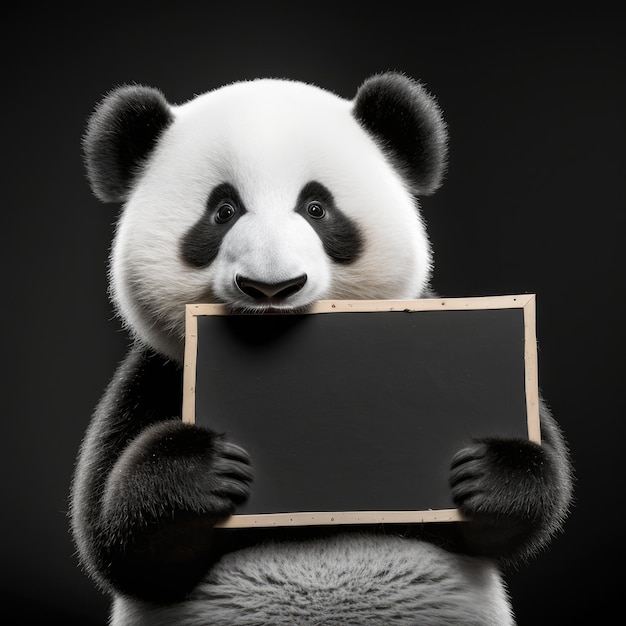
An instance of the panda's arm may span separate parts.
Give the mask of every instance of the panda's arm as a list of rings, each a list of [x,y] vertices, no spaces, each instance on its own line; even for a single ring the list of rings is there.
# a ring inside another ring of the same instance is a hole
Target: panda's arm
[[[534,555],[546,546],[555,534],[559,532],[568,513],[572,498],[573,474],[566,443],[559,427],[544,400],[540,397],[541,444],[525,440],[489,439],[479,440],[458,453],[452,461],[451,484],[454,502],[469,520],[460,524],[466,551],[473,554],[497,558],[505,566],[514,566]]]
[[[134,347],[121,364],[97,407],[80,450],[71,491],[71,521],[73,534],[83,566],[104,590],[114,590],[146,599],[170,600],[183,597],[203,575],[217,554],[211,538],[216,519],[231,514],[236,504],[247,497],[251,474],[248,455],[216,433],[181,421],[182,370],[179,365]]]

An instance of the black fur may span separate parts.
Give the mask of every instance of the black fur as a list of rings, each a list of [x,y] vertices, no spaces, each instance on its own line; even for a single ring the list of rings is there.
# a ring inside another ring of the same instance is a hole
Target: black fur
[[[358,228],[336,205],[332,193],[320,182],[312,181],[304,186],[299,195],[296,205],[296,210],[314,229],[322,241],[325,250],[329,257],[338,263],[347,264],[356,261],[362,249],[363,241]],[[189,265],[199,268],[205,267],[211,263],[217,255],[223,238],[228,231],[247,210],[236,189],[228,183],[222,183],[213,190],[207,203],[207,209],[203,216],[189,231],[183,239],[181,250],[183,258]],[[235,208],[235,214],[233,218],[222,224],[216,222],[216,211],[225,201]],[[326,213],[319,219],[312,218],[307,211],[310,202],[320,203]]]
[[[245,207],[236,189],[230,183],[222,183],[213,189],[208,199],[205,212],[198,222],[188,231],[183,240],[181,248],[183,258],[191,267],[202,268],[208,266],[217,256],[223,238],[228,231],[246,211]],[[222,224],[216,220],[217,211],[226,203],[234,208],[235,213],[232,218]]]
[[[316,181],[311,181],[304,186],[299,195],[296,211],[310,223],[322,241],[325,250],[329,257],[338,263],[347,264],[354,262],[362,251],[363,239],[356,224],[337,208],[332,194],[327,187]],[[313,218],[307,213],[310,202],[317,202],[325,211],[324,216],[318,219]]]
[[[546,547],[555,534],[561,530],[567,514],[572,496],[573,475],[569,459],[569,452],[561,432],[544,400],[540,398],[539,406],[542,442],[538,444],[529,440],[489,439],[476,440],[457,453],[451,462],[450,485],[454,503],[472,522],[460,525],[463,535],[462,550],[470,554],[494,558],[505,568],[515,568]]]
[[[160,91],[152,87],[123,85],[113,90],[99,104],[90,118],[83,140],[83,152],[89,181],[94,194],[103,202],[121,202],[126,198],[134,178],[157,144],[160,137],[173,120],[169,105]]]
[[[445,172],[447,152],[447,130],[437,105],[420,83],[395,72],[389,72],[371,77],[362,84],[356,95],[353,113],[358,122],[377,140],[384,151],[407,180],[416,195],[432,194],[440,185]]]
[[[190,591],[215,558],[212,530],[216,520],[233,512],[235,505],[246,498],[252,475],[248,456],[243,450],[224,441],[220,434],[180,421],[182,397],[182,367],[135,346],[121,364],[95,412],[80,453],[72,489],[72,525],[77,544],[83,555],[83,562],[98,583],[107,590],[114,589],[148,599],[164,601],[180,598]]]

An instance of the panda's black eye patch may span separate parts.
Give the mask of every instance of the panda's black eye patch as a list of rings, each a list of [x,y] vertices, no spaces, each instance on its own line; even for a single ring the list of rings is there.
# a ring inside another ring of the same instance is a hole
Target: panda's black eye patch
[[[311,181],[302,188],[297,201],[296,212],[306,218],[321,240],[327,255],[335,262],[345,264],[354,262],[360,254],[363,248],[363,238],[356,224],[337,207],[333,195],[327,187],[316,181]]]
[[[200,268],[208,266],[216,257],[225,235],[246,210],[236,189],[229,183],[221,183],[212,190],[206,202],[206,209],[202,216],[189,230],[183,238],[181,244],[181,253],[184,261],[193,267]]]
[[[308,204],[307,208],[307,212],[310,217],[314,219],[322,219],[326,215],[326,211],[323,205],[320,202],[314,201]]]

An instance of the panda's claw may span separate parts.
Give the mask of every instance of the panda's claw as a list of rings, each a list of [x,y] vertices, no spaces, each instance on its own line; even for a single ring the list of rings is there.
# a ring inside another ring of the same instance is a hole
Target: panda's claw
[[[245,449],[238,445],[231,442],[226,441],[222,441],[222,448],[221,453],[224,458],[232,459],[240,462],[249,464],[251,463],[251,459],[248,453]]]
[[[223,478],[221,481],[219,486],[214,489],[214,495],[223,500],[239,504],[243,502],[249,497],[250,489],[249,483],[227,478]],[[226,508],[230,509],[230,506]]]
[[[217,474],[225,478],[233,478],[248,482],[252,480],[253,474],[252,468],[249,464],[226,458],[215,460],[214,470]]]

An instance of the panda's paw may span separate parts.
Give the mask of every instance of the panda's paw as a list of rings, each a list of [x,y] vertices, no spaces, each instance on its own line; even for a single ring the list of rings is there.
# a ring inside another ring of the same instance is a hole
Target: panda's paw
[[[210,507],[217,515],[229,514],[233,512],[236,506],[246,501],[249,496],[253,475],[250,456],[243,448],[220,437],[216,437],[213,447],[213,456],[207,474]]]
[[[537,516],[543,503],[546,486],[547,459],[540,445],[526,440],[500,439],[485,439],[477,442],[463,449],[453,457],[451,465],[450,482],[454,502],[462,511],[471,517],[478,514],[487,516],[523,518],[531,519]]]
[[[185,512],[215,519],[231,514],[236,506],[247,499],[253,475],[250,458],[244,449],[226,440],[222,435],[196,425],[183,423],[178,420],[168,420],[151,425],[130,443],[119,459],[110,475],[105,496],[105,512],[114,513],[113,517],[133,521],[133,515],[143,520],[164,517],[163,523],[172,516],[172,512]]]
[[[549,525],[554,512],[554,504],[556,500],[554,470],[550,457],[540,445],[527,440],[501,439],[484,439],[476,442],[457,453],[451,461],[450,484],[453,502],[470,522],[468,527],[477,550],[485,555],[498,556],[522,550],[525,544],[531,546]]]
[[[232,514],[238,505],[242,504],[249,496],[253,474],[250,457],[244,448],[229,441],[222,435],[198,426],[185,424],[178,427],[178,448],[180,455],[173,464],[167,453],[161,457],[163,465],[168,466],[169,474],[177,476],[171,485],[175,491],[173,504],[181,503],[184,510],[196,512],[218,519]]]
[[[99,561],[105,564],[103,575],[115,589],[122,593],[152,601],[172,601],[184,597],[202,577],[221,549],[213,533],[216,523],[233,512],[236,506],[248,497],[252,474],[250,458],[246,451],[211,430],[173,420],[151,425],[130,443],[110,475],[104,499],[102,538],[98,539]]]

